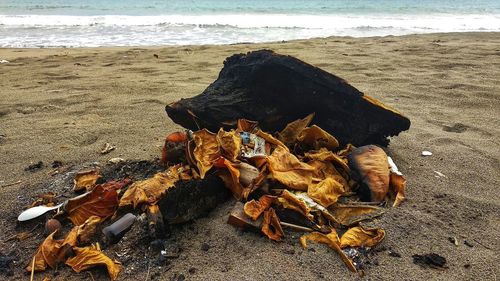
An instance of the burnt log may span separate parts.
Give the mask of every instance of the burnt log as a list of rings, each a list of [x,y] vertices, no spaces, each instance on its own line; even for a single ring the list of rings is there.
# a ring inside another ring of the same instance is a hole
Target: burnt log
[[[237,54],[227,58],[217,80],[207,87],[204,92],[194,97],[181,100],[166,106],[167,115],[176,123],[193,131],[204,127],[215,132],[220,128],[232,128],[238,119],[242,118],[257,121],[263,130],[271,132],[280,131],[290,122],[314,112],[315,116],[312,122],[335,136],[342,145],[349,143],[359,146],[367,144],[388,145],[387,137],[396,135],[410,127],[410,120],[397,111],[364,94],[340,78],[291,56],[280,55],[268,50],[261,50],[245,54]]]
[[[208,214],[213,209],[230,198],[230,192],[224,185],[221,179],[217,176],[210,174],[201,180],[186,180],[178,181],[173,188],[169,188],[167,192],[158,203],[158,206],[166,226],[170,224],[178,224],[185,223]]]

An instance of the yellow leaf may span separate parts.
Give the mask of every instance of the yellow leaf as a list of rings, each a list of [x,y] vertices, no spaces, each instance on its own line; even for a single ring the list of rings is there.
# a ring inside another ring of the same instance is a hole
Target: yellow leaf
[[[277,241],[281,241],[281,240],[284,235],[279,219],[276,214],[273,208],[269,208],[268,210],[264,212],[263,222],[262,225],[261,230],[266,236],[272,240]]]
[[[275,196],[268,195],[264,195],[260,197],[258,201],[254,200],[249,201],[245,203],[244,207],[244,211],[246,215],[253,219],[252,220],[256,221],[261,214],[272,205],[272,203],[276,200]]]
[[[310,240],[319,243],[325,244],[335,251],[339,254],[341,258],[349,269],[354,272],[358,272],[352,261],[340,248],[340,242],[337,234],[334,229],[332,232],[326,235],[318,232],[313,232],[309,234],[304,235],[300,237],[300,242],[303,248],[307,248],[307,241]]]
[[[167,171],[158,173],[151,178],[133,183],[125,192],[120,199],[119,206],[121,207],[131,205],[135,208],[142,204],[155,204],[164,194],[168,189],[174,186],[177,181],[189,179],[190,177],[188,173],[189,169],[184,167],[181,165],[170,166]]]
[[[112,280],[116,280],[121,269],[121,265],[117,262],[112,260],[108,257],[100,250],[98,246],[90,246],[81,248],[79,247],[74,247],[73,250],[77,256],[67,259],[66,264],[71,267],[74,271],[79,272],[83,271],[96,266],[106,266],[109,275]]]
[[[337,202],[338,198],[344,193],[344,189],[342,184],[329,177],[322,181],[317,184],[314,184],[309,187],[307,193],[309,197],[324,207],[328,207],[333,204]]]
[[[288,124],[287,125],[279,134],[278,132],[278,139],[288,146],[290,147],[297,139],[299,135],[311,122],[314,117],[315,113],[312,113],[302,119],[299,119],[292,122]]]
[[[366,219],[371,219],[375,217],[379,216],[383,213],[383,209],[379,207],[373,206],[353,205],[355,206],[347,205],[335,205],[334,207],[329,209],[336,220],[340,223],[345,226],[350,226],[359,222]]]
[[[270,134],[262,131],[263,130],[258,129],[255,133],[258,137],[260,137],[266,141],[266,143],[268,143],[281,148],[287,151],[289,151],[288,147],[283,143],[279,140],[274,137]]]
[[[291,188],[296,190],[307,191],[307,189],[311,184],[314,171],[314,167],[302,162],[294,155],[289,152],[288,149],[278,146],[271,155],[267,157],[269,165],[269,169],[274,179]]]
[[[205,129],[198,131],[193,133],[193,138],[195,146],[193,153],[200,176],[201,179],[203,179],[208,171],[212,168],[214,163],[220,156],[220,151],[218,143],[216,137],[216,135],[212,133]]]
[[[278,202],[285,208],[290,209],[296,211],[301,214],[308,219],[312,221],[314,217],[310,213],[311,209],[307,206],[305,202],[287,190],[284,190],[280,195],[278,198]]]
[[[327,162],[316,160],[312,160],[306,163],[315,168],[313,176],[313,182],[319,182],[327,178],[331,178],[341,184],[345,192],[351,191],[351,188],[347,180],[338,171],[331,162]]]
[[[37,250],[34,257],[35,260],[34,265],[34,271],[44,271],[48,265],[49,267],[54,268],[58,263],[63,261],[59,259],[59,250],[63,240],[55,240],[54,238],[55,232],[51,233],[42,243]],[[30,272],[32,271],[31,263],[26,267],[26,271]]]
[[[325,148],[321,148],[320,150],[307,152],[303,155],[307,158],[314,160],[325,161],[329,161],[343,169],[346,173],[347,174],[349,174],[350,170],[349,166],[347,165],[347,161],[342,158],[331,151],[330,151]]]
[[[230,132],[226,132],[221,128],[217,134],[216,138],[219,146],[222,150],[222,154],[229,160],[234,162],[239,155],[241,151],[241,143],[242,143],[240,135],[236,131],[232,130]]]
[[[302,130],[297,138],[298,142],[304,145],[311,147],[315,149],[325,148],[329,150],[332,150],[338,147],[339,143],[333,136],[316,125],[312,125],[311,127],[306,128]]]
[[[92,189],[96,183],[98,179],[102,177],[100,174],[100,170],[98,169],[92,169],[94,170],[85,171],[77,173],[77,174],[74,179],[74,185],[73,190],[76,191],[86,190],[88,191]]]
[[[380,243],[384,239],[385,235],[385,231],[382,229],[373,228],[373,229],[364,228],[359,226],[348,229],[348,230],[344,233],[340,239],[340,248],[351,247],[372,247]]]

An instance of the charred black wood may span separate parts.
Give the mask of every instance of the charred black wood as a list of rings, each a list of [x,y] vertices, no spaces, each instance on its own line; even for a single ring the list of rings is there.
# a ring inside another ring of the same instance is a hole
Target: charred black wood
[[[166,109],[168,116],[176,123],[193,131],[203,127],[215,132],[221,127],[229,128],[235,125],[236,120],[242,118],[258,121],[263,130],[273,132],[281,130],[290,122],[314,112],[317,113],[312,122],[332,134],[343,144],[351,143],[357,146],[368,144],[388,145],[387,137],[396,135],[410,127],[410,120],[397,111],[364,94],[340,78],[291,56],[280,55],[268,50],[261,50],[245,54],[237,54],[227,58],[217,79],[199,95],[167,105]]]
[[[219,204],[224,202],[230,197],[230,193],[220,178],[214,175],[208,175],[202,180],[178,181],[175,186],[169,189],[163,198],[159,201],[158,205],[165,224],[173,224],[184,223],[205,215]]]

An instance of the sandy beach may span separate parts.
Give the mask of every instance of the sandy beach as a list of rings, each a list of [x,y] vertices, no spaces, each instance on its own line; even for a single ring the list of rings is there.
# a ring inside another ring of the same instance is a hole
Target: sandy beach
[[[165,135],[180,128],[167,117],[163,107],[170,102],[199,94],[216,78],[225,58],[231,55],[265,48],[296,57],[341,77],[363,92],[399,110],[412,121],[411,129],[392,139],[388,150],[408,180],[407,201],[401,207],[389,209],[376,223],[388,231],[386,238],[373,254],[374,263],[367,266],[365,280],[496,280],[500,273],[500,121],[500,33],[451,33],[365,38],[336,37],[263,44],[130,48],[0,49],[0,59],[10,61],[0,65],[0,205],[0,242],[24,228],[16,224],[16,216],[31,203],[37,195],[48,191],[52,161],[61,161],[66,166],[97,162],[104,163],[111,158],[151,160],[159,156]],[[181,275],[190,280],[356,280],[361,278],[349,272],[335,253],[322,245],[311,245],[312,250],[303,250],[298,242],[299,233],[290,233],[282,243],[275,243],[257,234],[242,232],[225,223],[233,202],[228,202],[205,217],[179,229],[170,242],[181,249],[179,256],[166,267],[150,266],[133,266],[122,260],[125,269],[118,280],[178,280]],[[0,279],[9,280],[29,279],[24,270],[44,235],[41,226],[32,238],[20,242],[12,241],[0,243],[0,253],[15,257],[13,276],[0,275]],[[424,269],[413,263],[412,255],[434,252],[446,257],[448,268],[444,270]],[[35,281],[48,276],[55,280],[92,280],[88,272],[75,273],[66,267],[36,274]],[[105,143],[115,144],[117,149],[103,156],[99,152]],[[44,163],[43,168],[33,172],[24,169],[40,161]],[[106,278],[106,274],[93,270],[96,281]],[[424,149],[434,154],[428,157],[420,156]],[[110,252],[112,257],[121,260],[117,253]],[[454,237],[459,245],[449,241]]]

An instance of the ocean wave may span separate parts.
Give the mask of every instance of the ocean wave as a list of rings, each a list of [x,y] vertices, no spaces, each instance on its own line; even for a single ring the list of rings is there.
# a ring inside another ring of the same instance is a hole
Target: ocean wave
[[[267,14],[236,14],[226,15],[168,15],[146,16],[109,15],[91,16],[47,15],[0,15],[0,24],[7,26],[87,26],[91,25],[108,26],[182,26],[223,27],[228,26],[242,28],[291,28],[324,29],[353,28],[360,26],[369,26],[377,28],[388,26],[407,28],[417,27],[447,31],[460,30],[474,30],[481,28],[496,30],[500,29],[500,15],[471,15],[437,14],[419,15],[335,15]]]
[[[133,46],[156,45],[214,44],[230,44],[242,42],[265,42],[333,36],[352,36],[356,37],[412,34],[416,33],[480,31],[500,31],[500,15],[462,15],[440,14],[418,16],[388,15],[384,16],[366,15],[261,15],[246,14],[248,15],[224,15],[214,16],[204,15],[122,16],[111,15],[97,16],[80,16],[0,15],[0,47],[61,47]]]

